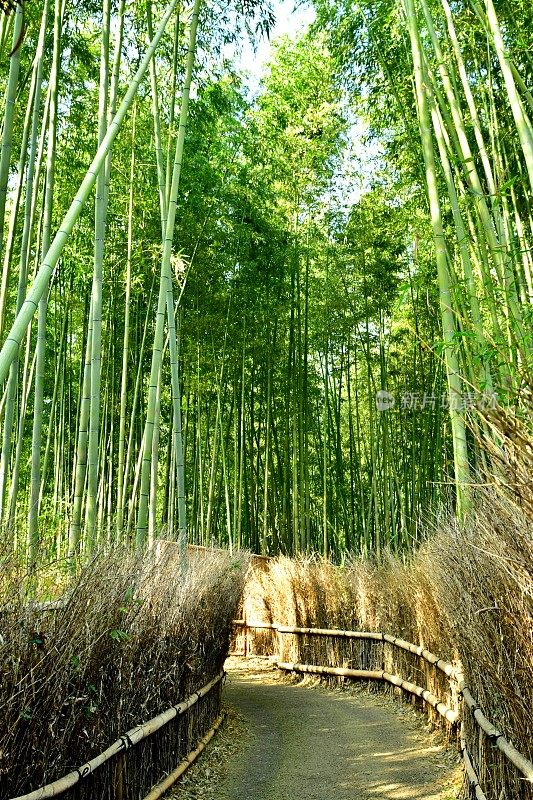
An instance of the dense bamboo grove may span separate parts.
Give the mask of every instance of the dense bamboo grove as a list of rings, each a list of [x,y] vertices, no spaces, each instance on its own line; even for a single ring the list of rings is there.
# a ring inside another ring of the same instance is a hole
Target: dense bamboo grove
[[[42,0],[25,6],[24,37],[22,10],[1,19],[0,66],[3,100],[0,163],[1,284],[0,288],[1,380],[0,520],[7,543],[32,566],[39,561],[87,553],[103,542],[130,541],[140,547],[163,535],[251,548],[258,552],[380,553],[385,547],[403,551],[418,541],[420,520],[444,504],[452,504],[461,518],[469,512],[471,484],[492,469],[478,443],[491,435],[477,408],[498,402],[521,408],[521,392],[531,379],[533,115],[530,7],[491,0],[357,0],[316,0],[317,19],[310,32],[276,42],[257,96],[252,98],[238,69],[238,41],[247,35],[258,41],[274,24],[269,5],[199,0],[185,7],[174,1],[165,9],[134,1]]]

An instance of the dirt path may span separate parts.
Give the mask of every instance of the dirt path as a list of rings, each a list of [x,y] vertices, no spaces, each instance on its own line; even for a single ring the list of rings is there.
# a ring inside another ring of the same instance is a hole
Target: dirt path
[[[403,709],[384,698],[366,693],[350,694],[333,692],[318,686],[301,686],[279,681],[266,670],[237,669],[230,669],[225,700],[243,717],[250,734],[245,737],[244,749],[226,767],[226,776],[217,786],[213,796],[220,800],[451,800],[456,797],[458,771],[449,752],[427,732],[409,709]]]

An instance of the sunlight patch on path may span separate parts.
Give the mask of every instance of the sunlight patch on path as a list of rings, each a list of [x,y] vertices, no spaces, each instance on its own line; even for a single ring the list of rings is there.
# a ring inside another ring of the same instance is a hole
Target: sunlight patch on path
[[[294,685],[278,679],[267,666],[249,671],[242,667],[230,671],[225,698],[243,716],[250,733],[240,757],[232,760],[226,777],[214,795],[221,800],[452,800],[456,795],[460,774],[454,755],[424,729],[420,721],[411,717],[409,711],[382,697],[364,693],[353,695],[329,691],[319,686]]]

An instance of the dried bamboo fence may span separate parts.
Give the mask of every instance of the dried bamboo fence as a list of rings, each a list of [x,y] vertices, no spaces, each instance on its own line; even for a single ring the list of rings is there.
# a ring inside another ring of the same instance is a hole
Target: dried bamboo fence
[[[270,649],[270,658],[280,670],[320,675],[337,679],[342,678],[382,682],[399,691],[405,692],[435,720],[440,719],[451,735],[456,735],[465,767],[465,795],[473,800],[533,800],[533,766],[491,722],[481,709],[466,682],[460,667],[442,659],[420,646],[385,633],[298,627],[240,619],[234,621],[236,647],[241,647],[239,655],[266,654]]]
[[[191,694],[184,700],[155,717],[123,734],[103,752],[59,779],[11,800],[42,800],[46,798],[61,797],[71,800],[133,800],[139,798],[146,800],[155,800],[177,780],[202,751],[220,724],[221,691],[224,674],[222,670],[204,686]]]

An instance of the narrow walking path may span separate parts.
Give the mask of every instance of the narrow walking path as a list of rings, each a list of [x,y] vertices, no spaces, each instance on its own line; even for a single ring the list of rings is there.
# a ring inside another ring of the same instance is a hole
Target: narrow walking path
[[[355,695],[333,692],[319,686],[301,686],[279,681],[268,671],[234,667],[230,668],[225,700],[243,716],[250,733],[240,756],[231,760],[224,780],[218,786],[214,796],[223,800],[451,800],[456,796],[458,771],[445,748],[426,732],[418,720],[414,721],[408,709],[403,712],[386,699],[365,693]]]

